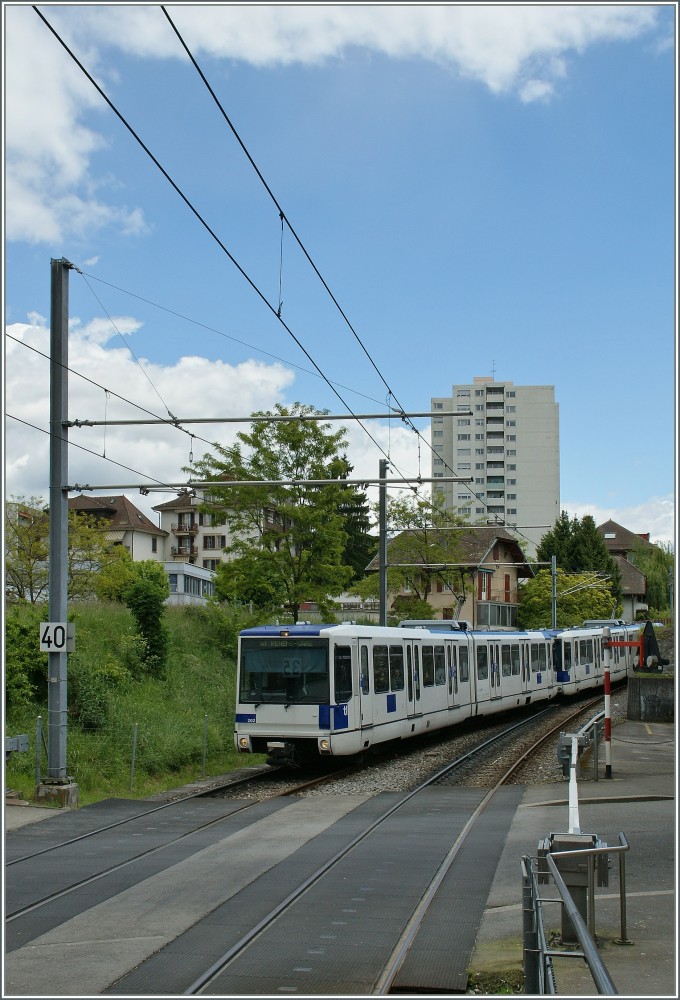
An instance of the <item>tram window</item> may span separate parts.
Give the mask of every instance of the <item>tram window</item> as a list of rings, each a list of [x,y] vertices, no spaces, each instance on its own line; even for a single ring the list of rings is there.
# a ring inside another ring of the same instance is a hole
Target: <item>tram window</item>
[[[368,647],[363,644],[360,648],[360,679],[361,693],[365,695],[370,694],[370,681],[369,670]]]
[[[419,648],[416,644],[414,647],[414,675],[415,697],[416,701],[420,699],[420,676],[419,653]]]
[[[352,681],[351,658],[351,650],[349,646],[336,646],[334,656],[334,673],[335,695],[336,703],[346,703],[352,696]]]
[[[568,672],[571,668],[572,660],[572,649],[571,642],[567,641],[563,643],[563,656],[564,658],[563,669]]]
[[[511,675],[511,647],[508,645],[501,645],[501,652],[502,676],[507,677]]]
[[[518,644],[513,644],[511,647],[511,655],[512,675],[517,677],[520,673],[520,667],[521,663],[520,658],[520,648]]]
[[[435,685],[444,685],[446,682],[446,673],[445,654],[443,646],[437,646],[434,648],[435,666]]]
[[[530,643],[530,653],[531,671],[536,674],[539,670],[539,645],[536,643]]]
[[[581,639],[579,642],[580,648],[580,661],[584,664],[588,662],[587,655],[587,643],[585,639]]]
[[[594,661],[593,648],[593,640],[589,638],[586,642],[586,650],[587,654],[588,662],[592,663]]]
[[[434,685],[434,652],[432,646],[422,646],[422,664],[423,686],[428,687]]]
[[[374,692],[378,693],[388,692],[389,688],[389,677],[388,654],[387,646],[381,645],[373,647]]]
[[[539,644],[539,668],[541,671],[545,671],[547,666],[546,650],[546,646],[543,644]]]
[[[404,690],[404,669],[403,650],[402,646],[392,645],[389,648],[390,687],[392,692]]]
[[[461,647],[459,650],[459,673],[461,682],[469,682],[469,659],[467,647]]]
[[[488,675],[488,652],[487,647],[481,646],[477,648],[476,660],[477,658],[477,678],[480,680],[487,679]]]
[[[413,701],[413,682],[412,659],[411,646],[406,646],[406,666],[407,682],[408,700]]]

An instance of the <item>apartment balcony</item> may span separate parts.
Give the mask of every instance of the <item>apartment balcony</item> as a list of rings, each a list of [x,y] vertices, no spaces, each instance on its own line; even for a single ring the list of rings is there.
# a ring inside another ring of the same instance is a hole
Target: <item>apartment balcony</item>
[[[197,547],[193,546],[174,546],[170,548],[171,559],[182,560],[186,559],[189,560],[198,556],[198,552]]]
[[[194,524],[173,523],[171,526],[171,530],[173,534],[191,535],[195,535],[198,533],[199,529],[198,525]]]

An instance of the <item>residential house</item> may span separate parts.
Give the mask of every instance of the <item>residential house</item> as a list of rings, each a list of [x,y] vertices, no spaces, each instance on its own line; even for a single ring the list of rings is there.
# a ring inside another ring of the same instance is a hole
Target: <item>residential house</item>
[[[621,571],[623,598],[623,619],[633,622],[648,611],[646,577],[630,560],[634,548],[641,543],[651,547],[649,533],[637,534],[623,527],[611,519],[597,526],[597,531],[602,535],[605,545]]]
[[[505,529],[492,526],[471,526],[460,530],[456,566],[440,571],[427,600],[435,610],[437,618],[468,620],[474,628],[517,629],[518,588],[520,580],[532,577],[533,571],[516,539]],[[367,567],[367,572],[378,572],[379,560],[376,556]],[[387,543],[387,565],[390,565],[390,548],[399,536]],[[437,530],[432,528],[431,537],[436,540]],[[418,575],[418,568],[414,565],[413,573]],[[401,593],[406,596],[410,591],[405,589]]]
[[[167,528],[157,526],[125,496],[92,497],[83,495],[69,500],[69,509],[93,515],[102,525],[111,544],[124,546],[134,561],[155,560],[162,564],[169,578],[170,595],[166,602],[170,605],[204,604],[214,592],[214,574],[212,570],[193,564],[188,549],[193,532],[179,535]]]
[[[163,563],[165,557],[165,539],[168,533],[156,525],[144,514],[124,495],[108,496],[94,496],[80,495],[68,500],[69,510],[93,516],[106,532],[106,538],[113,545],[119,544],[126,548],[134,561],[155,560]]]

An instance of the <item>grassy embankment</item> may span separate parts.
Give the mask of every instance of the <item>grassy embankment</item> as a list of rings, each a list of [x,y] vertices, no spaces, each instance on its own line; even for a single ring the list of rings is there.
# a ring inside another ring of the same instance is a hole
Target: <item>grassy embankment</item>
[[[168,659],[164,677],[158,679],[128,668],[135,659],[135,626],[131,615],[123,606],[96,603],[74,607],[77,652],[69,655],[69,722],[67,736],[67,772],[77,784],[81,806],[108,797],[140,798],[207,776],[225,773],[244,764],[244,758],[236,754],[233,743],[236,636],[239,624],[219,609],[167,608],[164,617],[169,636]],[[41,715],[47,739],[47,702],[45,697],[20,707],[9,706],[6,715],[6,736],[29,735],[29,752],[12,754],[6,765],[6,786],[30,801],[34,798],[36,775],[36,719]],[[134,724],[138,726],[133,779],[131,783]],[[42,751],[42,777],[46,777],[47,757]],[[205,773],[202,766],[207,715]],[[265,758],[253,756],[246,760],[251,765]]]

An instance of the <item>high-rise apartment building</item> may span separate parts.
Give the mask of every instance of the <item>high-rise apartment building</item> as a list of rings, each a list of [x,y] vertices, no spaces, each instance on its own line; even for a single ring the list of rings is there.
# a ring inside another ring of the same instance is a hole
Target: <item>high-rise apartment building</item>
[[[432,410],[442,412],[432,417],[433,479],[453,475],[473,477],[471,484],[455,483],[434,484],[435,491],[444,493],[446,507],[457,512],[471,523],[496,523],[517,528],[517,538],[526,548],[528,554],[533,555],[542,537],[554,524],[560,513],[559,464],[559,410],[554,398],[554,386],[519,386],[489,377],[475,377],[472,384],[453,385],[451,397],[432,398]]]

